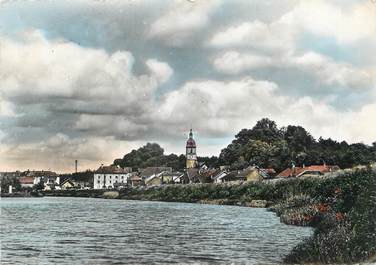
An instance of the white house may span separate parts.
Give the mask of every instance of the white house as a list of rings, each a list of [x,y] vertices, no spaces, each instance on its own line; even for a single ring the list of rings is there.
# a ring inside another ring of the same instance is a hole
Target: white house
[[[222,170],[224,171],[221,171],[216,175],[213,176],[213,182],[216,183],[220,183],[224,182],[224,178],[228,175],[228,172],[226,170]]]
[[[45,187],[45,190],[50,190],[56,187],[59,187],[60,183],[60,177],[56,175],[52,175],[48,176],[47,175],[45,176],[40,176],[34,177],[34,179],[33,184],[36,185],[40,183],[41,182],[43,182]]]
[[[118,186],[123,186],[127,185],[128,180],[132,175],[129,168],[124,168],[126,169],[121,168],[118,166],[102,166],[99,168],[94,173],[94,180],[93,185],[94,183],[94,189],[110,189],[114,188]]]

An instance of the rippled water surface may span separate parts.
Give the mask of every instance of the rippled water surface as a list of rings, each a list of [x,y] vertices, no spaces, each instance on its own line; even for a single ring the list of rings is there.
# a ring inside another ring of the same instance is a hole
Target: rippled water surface
[[[263,209],[195,204],[109,200],[86,198],[2,198],[1,203],[1,264],[154,264],[239,264],[278,264],[283,256],[305,237],[311,235],[311,229],[307,228],[289,226],[281,224],[274,214]]]

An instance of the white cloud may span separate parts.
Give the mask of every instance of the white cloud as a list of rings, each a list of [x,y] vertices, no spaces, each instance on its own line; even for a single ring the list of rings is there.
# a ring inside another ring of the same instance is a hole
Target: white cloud
[[[357,68],[348,63],[342,62],[337,62],[326,56],[310,51],[298,56],[296,55],[280,55],[270,56],[258,55],[254,53],[246,52],[241,53],[236,51],[229,51],[222,54],[215,58],[212,62],[215,69],[222,73],[231,74],[237,74],[249,71],[263,69],[274,69],[276,68],[293,71],[297,75],[302,72],[315,78],[318,82],[326,85],[330,85],[348,87],[355,90],[369,89],[375,86],[375,80],[371,70],[365,69]]]
[[[293,49],[294,41],[294,28],[285,26],[285,24],[278,21],[268,24],[257,20],[250,22],[246,22],[226,28],[212,36],[208,43],[210,46],[222,48],[249,47],[268,52],[278,53],[279,52],[287,52]]]
[[[272,66],[273,59],[267,56],[259,55],[248,53],[242,53],[235,51],[228,51],[213,60],[213,66],[219,71],[223,73],[233,74],[237,74],[243,72],[247,70],[268,67]]]
[[[369,143],[375,141],[375,131],[366,129],[372,122],[373,114],[376,110],[375,104],[365,105],[362,109],[342,112],[329,105],[324,101],[319,101],[307,96],[300,98],[288,96],[284,96],[280,88],[274,82],[258,81],[248,77],[237,81],[227,82],[212,81],[190,82],[186,84],[181,88],[166,95],[156,119],[169,121],[164,123],[164,128],[178,131],[182,128],[186,128],[187,122],[192,122],[203,137],[222,137],[234,134],[243,128],[251,128],[256,121],[264,117],[268,117],[276,121],[280,126],[292,124],[302,125],[316,137],[322,136],[351,142],[362,141]]]
[[[70,158],[74,156],[81,160],[93,160],[105,157],[112,160],[112,154],[102,154],[106,144],[113,145],[108,142],[115,142],[114,137],[122,139],[134,139],[145,133],[144,123],[150,120],[149,115],[155,108],[155,92],[160,84],[167,81],[173,72],[168,64],[152,59],[145,61],[151,71],[150,75],[135,75],[132,70],[134,59],[131,53],[126,51],[120,51],[110,54],[102,50],[97,49],[85,48],[64,40],[46,40],[38,30],[27,33],[18,41],[0,36],[0,67],[2,71],[0,77],[0,116],[12,116],[12,122],[7,124],[5,129],[4,144],[2,154],[9,163],[18,156],[20,162],[27,154],[33,153],[37,158],[28,160],[31,167],[44,159],[49,160],[54,159],[66,166]],[[12,133],[18,123],[29,130],[25,138],[15,138],[18,134]],[[82,143],[76,134],[84,130],[87,139],[99,138],[94,141]],[[113,137],[104,142],[99,137]],[[17,147],[9,148],[11,143],[17,142]],[[36,143],[37,138],[49,140]],[[37,132],[33,134],[32,128],[38,128]],[[72,138],[68,137],[71,133],[76,136]],[[54,131],[56,135],[50,136]]]
[[[1,92],[3,98],[28,101],[33,101],[35,96],[44,101],[59,98],[65,100],[72,99],[81,102],[80,106],[76,106],[80,111],[84,111],[83,107],[102,109],[107,112],[115,112],[124,111],[135,112],[140,109],[147,108],[151,97],[161,81],[167,78],[171,71],[167,64],[161,62],[157,63],[160,68],[158,73],[154,72],[152,76],[143,75],[135,76],[132,72],[132,68],[134,59],[131,53],[124,51],[119,51],[112,54],[108,54],[102,50],[83,48],[73,43],[64,41],[48,41],[34,32],[28,35],[33,37],[27,39],[22,43],[3,38],[0,40],[2,49],[0,56],[0,66],[3,70],[0,81],[3,88]],[[156,71],[156,61],[153,65]]]
[[[93,133],[96,135],[107,136],[115,136],[119,139],[136,140],[142,135],[143,136],[147,135],[150,126],[153,126],[150,124],[149,127],[146,123],[151,123],[153,121],[148,117],[143,117],[143,115],[147,116],[151,115],[151,112],[145,112],[133,120],[129,119],[122,115],[93,115],[81,114],[80,117],[74,126],[75,129],[83,131],[88,134]]]
[[[146,61],[146,64],[149,68],[152,73],[156,78],[159,82],[163,83],[169,80],[173,73],[173,69],[166,63],[165,62],[161,62],[155,59],[150,59]]]
[[[295,48],[298,37],[303,33],[310,33],[320,36],[333,37],[340,43],[348,44],[367,39],[376,39],[376,24],[375,19],[376,5],[371,3],[371,1],[362,1],[355,4],[349,5],[345,8],[328,1],[319,0],[315,1],[299,1],[297,5],[291,10],[282,16],[269,23],[257,20],[243,22],[227,27],[216,33],[209,39],[208,45],[219,48],[228,48],[245,47],[272,52],[292,52]]]
[[[287,24],[291,27],[297,27],[301,29],[317,35],[332,37],[336,38],[339,43],[350,43],[369,38],[375,39],[376,33],[376,24],[375,19],[376,5],[370,1],[359,1],[351,5],[337,5],[329,1],[317,0],[319,1],[301,1],[293,10],[282,17],[281,21]]]
[[[73,43],[61,40],[47,41],[37,30],[26,35],[22,42],[17,42],[7,38],[0,38],[0,43],[2,50],[0,54],[0,69],[3,69],[0,80],[0,84],[2,88],[0,92],[2,113],[9,109],[9,102],[53,103],[57,100],[61,101],[59,105],[50,104],[48,108],[70,111],[96,113],[122,113],[126,115],[134,115],[150,108],[157,87],[171,76],[173,71],[168,64],[154,59],[147,60],[146,63],[152,71],[151,75],[143,75],[137,76],[132,73],[134,59],[131,53],[126,51],[120,51],[110,54],[102,50],[81,47]]]
[[[151,26],[148,34],[150,38],[156,38],[164,40],[167,45],[176,46],[182,46],[191,37],[193,33],[203,29],[208,25],[212,12],[220,5],[220,1],[209,0],[192,2],[184,0],[174,1],[170,6],[166,13],[157,19]]]
[[[11,102],[3,100],[0,94],[0,118],[1,116],[6,117],[12,117],[16,115],[15,111],[14,110],[14,106]]]
[[[279,103],[286,99],[274,96],[274,91],[278,88],[275,84],[265,81],[257,81],[250,78],[246,78],[242,80],[230,82],[211,81],[191,82],[187,83],[181,88],[167,94],[163,100],[160,110],[157,114],[157,120],[165,120],[173,127],[180,128],[186,126],[187,122],[193,122],[195,128],[199,128],[202,136],[215,136],[220,137],[226,135],[252,123],[256,118],[265,114],[267,109],[270,113],[280,112]]]
[[[307,52],[301,56],[289,58],[289,61],[284,65],[281,66],[294,66],[298,69],[303,70],[314,75],[325,83],[330,85],[334,85],[339,84],[339,85],[351,87],[355,89],[366,87],[370,88],[374,81],[372,75],[366,70],[358,69],[347,63],[336,62],[329,58],[319,54],[312,52]]]

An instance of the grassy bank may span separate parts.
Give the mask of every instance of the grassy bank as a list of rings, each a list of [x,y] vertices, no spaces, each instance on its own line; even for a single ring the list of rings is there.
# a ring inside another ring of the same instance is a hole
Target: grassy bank
[[[345,174],[335,178],[327,179],[292,179],[288,181],[273,183],[252,183],[237,185],[197,184],[187,185],[173,185],[148,188],[128,189],[120,191],[116,196],[112,194],[112,198],[138,200],[152,200],[176,202],[205,203],[249,206],[256,200],[268,201],[269,209],[277,213],[283,223],[294,225],[314,226],[314,235],[295,247],[292,252],[285,257],[285,263],[305,263],[309,262],[316,263],[345,263],[362,261],[376,255],[376,173],[370,170],[364,170]],[[45,195],[104,198],[104,191],[96,190],[73,191],[58,191],[47,193]]]
[[[288,216],[287,220],[290,222],[300,216],[304,216],[305,220],[311,225],[315,227],[314,235],[294,248],[294,250],[285,258],[285,262],[292,263],[317,262],[326,263],[343,263],[358,262],[368,260],[376,254],[376,176],[375,172],[369,171],[360,171],[353,173],[344,175],[337,178],[324,181],[313,193],[305,198],[306,203],[290,207],[289,202],[283,202],[287,205],[278,213],[282,216]],[[294,214],[289,216],[289,211]]]

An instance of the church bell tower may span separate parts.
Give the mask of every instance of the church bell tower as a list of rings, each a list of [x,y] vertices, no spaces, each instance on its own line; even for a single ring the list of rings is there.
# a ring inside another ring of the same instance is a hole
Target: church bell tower
[[[186,144],[186,168],[194,168],[198,166],[197,160],[196,149],[196,144],[194,139],[193,138],[193,133],[191,128],[190,130],[189,137]]]

